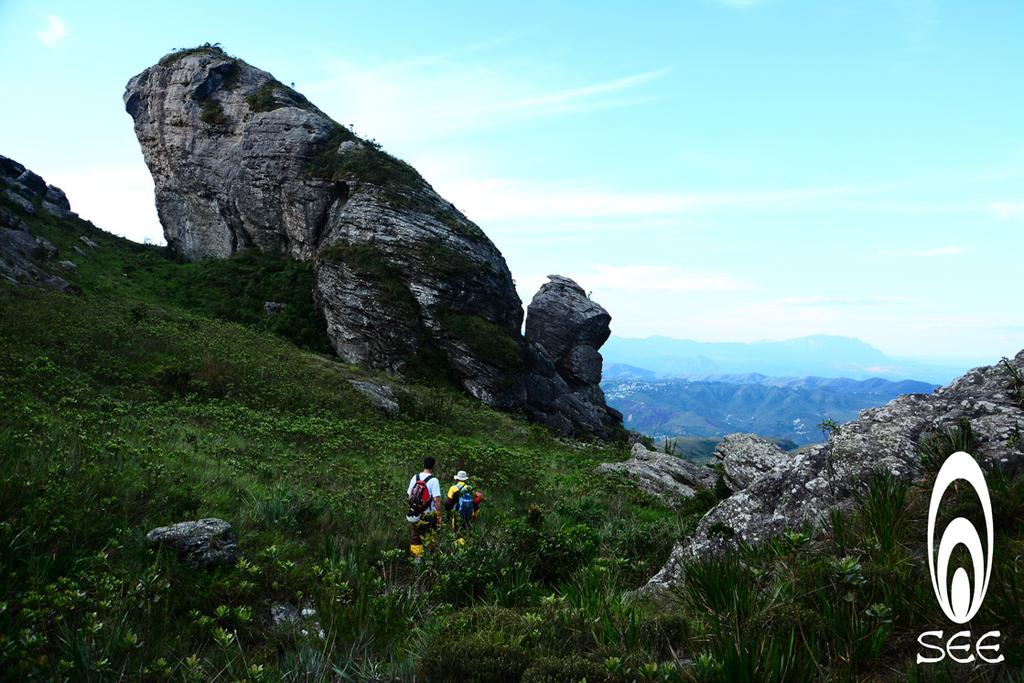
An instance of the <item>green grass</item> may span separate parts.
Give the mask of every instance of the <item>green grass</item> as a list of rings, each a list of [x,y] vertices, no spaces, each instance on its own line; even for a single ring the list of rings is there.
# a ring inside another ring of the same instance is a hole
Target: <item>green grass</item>
[[[33,225],[78,264],[79,297],[30,288],[0,287],[0,453],[7,465],[0,477],[0,667],[13,678],[64,676],[75,679],[256,679],[273,680],[309,668],[328,679],[334,669],[408,678],[430,661],[426,649],[448,630],[449,603],[474,609],[540,609],[545,597],[568,591],[597,566],[611,567],[606,590],[620,595],[658,567],[684,525],[694,526],[699,510],[675,513],[617,483],[595,488],[592,470],[601,461],[626,457],[620,450],[595,446],[579,452],[533,424],[491,411],[445,386],[396,383],[403,416],[386,419],[348,385],[351,377],[395,383],[296,345],[285,331],[274,335],[254,309],[265,297],[305,299],[311,283],[302,265],[249,253],[220,263],[179,263],[161,249],[130,244],[77,221],[63,224],[42,216]],[[445,535],[427,565],[417,568],[406,562],[405,484],[426,454],[439,458],[445,481],[460,467],[470,471],[488,499],[473,545],[459,552]],[[221,516],[235,525],[246,560],[235,567],[196,572],[171,555],[148,550],[142,536],[153,526],[204,516]],[[271,603],[315,604],[326,639],[294,629],[277,632],[268,626]],[[553,639],[529,657],[553,656]],[[79,240],[81,234],[101,245],[94,251]],[[646,608],[628,607],[634,623]],[[594,648],[615,629],[606,625]]]
[[[289,105],[278,101],[275,95],[279,92],[285,94],[297,106],[304,109],[312,108],[311,103],[300,93],[276,80],[269,80],[261,85],[254,93],[246,97],[247,104],[253,112],[268,112]]]
[[[515,369],[523,366],[522,350],[517,341],[505,329],[479,316],[449,312],[439,315],[439,321],[445,332],[466,345],[475,356],[484,362],[502,369]]]
[[[59,222],[42,214],[28,221],[78,265],[79,296],[0,284],[0,630],[0,678],[8,680],[522,680],[527,681],[976,680],[1020,670],[1022,653],[1024,479],[1009,473],[989,473],[998,544],[989,597],[971,629],[999,629],[1007,666],[991,670],[914,667],[917,634],[946,623],[934,600],[922,551],[930,483],[909,487],[884,477],[869,482],[852,511],[834,514],[824,529],[805,528],[728,555],[690,560],[676,597],[660,605],[631,595],[665,562],[674,541],[691,533],[715,497],[706,494],[672,511],[618,478],[595,477],[596,464],[628,457],[623,447],[569,443],[515,417],[490,411],[446,385],[401,381],[337,362],[311,337],[266,322],[262,300],[285,301],[298,326],[313,328],[308,266],[254,253],[219,262],[181,263],[158,248],[130,244],[79,221]],[[442,480],[465,468],[488,499],[469,545],[462,548],[444,531],[424,564],[406,560],[405,485],[426,454],[438,458]],[[223,517],[235,526],[244,558],[234,566],[196,571],[168,552],[149,550],[143,536],[153,526],[207,516]],[[385,417],[353,390],[350,378],[392,384],[402,407],[399,417]],[[283,602],[316,608],[316,621],[273,629],[269,607]],[[975,515],[968,492],[953,490],[949,514]],[[372,253],[336,254],[366,270],[376,267]],[[970,426],[960,426],[935,453],[963,444]],[[493,329],[469,331],[494,346]]]

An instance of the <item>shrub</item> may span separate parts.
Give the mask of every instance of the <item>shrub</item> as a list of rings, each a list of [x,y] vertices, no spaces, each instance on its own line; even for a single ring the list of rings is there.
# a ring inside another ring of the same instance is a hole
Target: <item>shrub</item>
[[[247,103],[252,111],[257,112],[268,112],[284,106],[275,99],[275,91],[278,84],[276,81],[268,81],[259,87],[253,94],[246,97]]]
[[[489,638],[490,633],[485,631],[457,637],[453,636],[446,638],[429,648],[420,661],[418,667],[418,677],[423,680],[460,682],[519,681],[530,662],[528,652],[522,645],[504,642],[496,642]]]
[[[205,123],[211,126],[220,126],[229,122],[220,103],[216,100],[212,98],[207,98],[202,101],[200,108],[200,119]]]

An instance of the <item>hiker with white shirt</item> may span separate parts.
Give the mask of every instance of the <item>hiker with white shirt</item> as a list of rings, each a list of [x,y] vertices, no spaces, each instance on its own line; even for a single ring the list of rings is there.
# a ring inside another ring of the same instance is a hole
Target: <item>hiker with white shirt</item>
[[[417,560],[425,556],[425,545],[430,545],[434,534],[443,522],[443,509],[441,503],[441,491],[439,482],[433,471],[436,463],[435,458],[429,456],[424,459],[423,471],[413,476],[408,485],[409,506],[407,520],[411,526],[410,554]]]

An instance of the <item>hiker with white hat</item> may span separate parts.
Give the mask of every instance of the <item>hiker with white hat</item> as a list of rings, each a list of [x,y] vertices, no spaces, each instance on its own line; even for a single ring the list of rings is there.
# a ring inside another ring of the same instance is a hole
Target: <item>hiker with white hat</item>
[[[483,501],[483,496],[473,487],[465,470],[460,470],[454,477],[455,483],[449,488],[445,502],[445,509],[452,512],[452,528],[457,534],[456,544],[465,544],[465,538],[471,530],[473,523],[477,518],[480,505]]]

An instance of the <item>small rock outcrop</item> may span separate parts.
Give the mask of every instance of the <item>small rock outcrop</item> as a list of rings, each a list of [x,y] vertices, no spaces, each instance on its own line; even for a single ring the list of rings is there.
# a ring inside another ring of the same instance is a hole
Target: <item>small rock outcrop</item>
[[[70,291],[76,289],[67,280],[50,272],[48,266],[56,265],[57,249],[46,239],[31,234],[26,219],[37,215],[38,211],[44,211],[58,218],[69,218],[74,216],[63,191],[45,182],[41,177],[14,160],[0,156],[0,278],[15,284],[30,284]]]
[[[771,471],[777,466],[789,460],[791,456],[784,451],[774,442],[752,434],[729,434],[715,448],[714,457],[722,466],[726,485],[734,492],[747,488],[763,475]]]
[[[606,437],[615,415],[606,410],[598,384],[601,364],[597,349],[607,336],[608,313],[594,317],[591,304],[578,320],[592,322],[563,328],[537,320],[544,344],[529,344],[522,336],[523,309],[504,257],[479,227],[433,190],[414,168],[382,151],[375,141],[362,139],[270,74],[210,45],[169,54],[128,82],[123,98],[155,185],[157,209],[169,246],[189,259],[224,258],[249,247],[315,262],[316,285],[314,297],[327,323],[327,334],[336,353],[345,361],[396,373],[453,377],[467,393],[496,408],[535,414],[564,433],[588,433]],[[545,381],[531,384],[525,378],[536,370]]]
[[[665,566],[646,586],[655,591],[672,586],[682,577],[686,560],[723,550],[741,541],[755,543],[806,523],[821,525],[832,508],[848,509],[874,475],[886,472],[899,479],[917,480],[923,477],[920,454],[930,439],[959,428],[962,419],[969,421],[974,443],[971,455],[988,465],[1011,470],[1024,466],[1024,443],[1019,434],[1024,425],[1024,383],[1019,379],[1024,370],[1024,350],[1011,360],[975,369],[933,394],[912,394],[899,397],[884,406],[863,411],[858,419],[841,426],[826,444],[804,448],[753,481],[750,486],[722,501],[701,520],[693,537],[678,543]]]
[[[604,463],[598,467],[598,471],[604,473],[620,473],[629,477],[642,490],[661,499],[670,506],[675,506],[692,497],[700,490],[713,490],[717,480],[717,473],[709,467],[689,462],[677,456],[650,451],[642,443],[635,443],[632,448],[630,460],[617,463]]]
[[[387,414],[394,415],[400,413],[400,406],[393,390],[388,386],[364,381],[350,380],[350,385],[365,398],[372,405]]]
[[[238,548],[236,539],[230,524],[222,519],[208,518],[195,521],[187,521],[153,529],[146,534],[147,543],[152,546],[165,546],[171,548],[195,567],[210,567],[234,564],[238,556]]]

